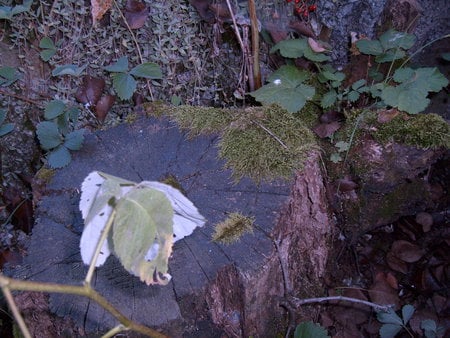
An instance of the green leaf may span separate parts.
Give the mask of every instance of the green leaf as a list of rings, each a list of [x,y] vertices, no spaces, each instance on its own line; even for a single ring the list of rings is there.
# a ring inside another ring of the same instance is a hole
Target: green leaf
[[[362,87],[362,86],[366,84],[366,80],[365,79],[361,79],[353,83],[351,87],[353,90],[357,90]]]
[[[20,75],[15,68],[7,66],[3,66],[5,67],[0,67],[0,86],[8,86],[13,83],[20,78]]]
[[[282,66],[269,77],[268,79],[270,83],[249,94],[260,102],[269,103],[276,103],[293,113],[301,109],[305,104],[307,100],[311,100],[316,90],[312,87],[301,83],[309,77],[308,72],[301,71],[294,66]]]
[[[403,32],[399,32],[392,29],[390,29],[383,34],[378,38],[384,50],[394,49],[401,48],[407,50],[411,48],[415,44],[416,38],[414,35]]]
[[[400,110],[404,111],[410,114],[416,114],[424,110],[428,105],[430,100],[426,98],[428,93],[424,90],[419,87],[415,86],[403,85],[403,84],[396,87],[389,86],[383,89],[381,96],[382,100],[389,106],[396,107]]]
[[[392,62],[392,61],[404,58],[406,54],[403,50],[389,50],[375,57],[375,61],[378,63]]]
[[[337,95],[336,91],[332,90],[323,95],[323,96],[320,103],[322,108],[328,108],[335,104],[335,103],[337,99]]]
[[[46,62],[50,60],[52,56],[54,56],[56,52],[56,49],[45,49],[40,52],[40,56],[43,61]]]
[[[395,71],[393,78],[395,82],[400,83],[405,82],[411,79],[415,76],[415,71],[411,68],[405,67],[407,68],[400,68]]]
[[[347,151],[350,149],[350,143],[348,142],[342,141],[338,141],[335,145],[336,148],[338,148],[338,151],[339,153]]]
[[[403,327],[395,324],[385,324],[383,325],[382,325],[379,331],[379,333],[381,338],[392,338],[396,336],[401,330],[402,328]]]
[[[374,81],[379,82],[383,80],[384,79],[384,75],[380,72],[379,72],[374,68],[370,68],[368,72],[369,77],[371,77]]]
[[[291,39],[289,40],[283,40],[279,42],[271,48],[270,53],[274,53],[279,50],[281,55],[288,58],[297,58],[302,57],[307,49],[310,48],[307,42],[307,39]]]
[[[446,61],[450,61],[450,53],[445,53],[441,54],[441,57]]]
[[[448,79],[440,72],[438,68],[434,67],[425,67],[416,69],[416,75],[417,79],[416,81],[421,83],[421,85],[426,86],[428,91],[434,92],[438,92],[442,89],[446,87],[449,83]]]
[[[347,96],[348,101],[350,102],[354,102],[358,100],[360,96],[360,93],[357,91],[350,91]]]
[[[48,103],[47,104],[44,111],[44,118],[47,120],[51,120],[61,115],[64,111],[66,106],[64,102],[60,100],[53,100]]]
[[[88,65],[81,66],[79,67],[75,65],[71,64],[67,64],[65,65],[59,66],[55,68],[52,72],[52,76],[60,76],[67,75],[80,76],[81,74],[87,66]]]
[[[330,160],[334,163],[340,163],[338,162],[342,161],[342,158],[339,153],[333,153],[332,155],[331,153]]]
[[[61,168],[69,164],[71,160],[71,156],[69,150],[65,147],[61,145],[55,149],[50,152],[47,156],[48,164],[53,168]]]
[[[133,68],[130,72],[130,74],[139,77],[141,77],[149,79],[162,79],[162,73],[161,69],[158,64],[152,63],[143,63]]]
[[[70,133],[65,137],[64,144],[65,147],[71,150],[79,150],[81,147],[84,140],[84,129],[80,129],[74,131]]]
[[[143,187],[133,189],[119,200],[116,210],[116,217],[114,221],[112,238],[113,242],[114,252],[119,259],[126,270],[133,274],[138,276],[148,284],[154,283],[154,277],[158,278],[167,276],[168,264],[168,259],[171,252],[173,228],[173,209],[165,194],[155,189]],[[154,247],[157,253],[152,261],[148,262],[145,258],[148,251]],[[164,282],[163,278],[160,282]]]
[[[334,81],[342,82],[345,78],[345,74],[341,72],[331,71],[327,71],[327,70],[320,73],[323,77],[327,79],[327,80]]]
[[[329,336],[324,328],[318,324],[308,321],[310,322],[304,322],[298,325],[297,326],[294,333],[294,338],[329,338]]]
[[[56,49],[56,48],[53,42],[49,37],[45,36],[40,40],[39,47],[43,49]]]
[[[130,74],[122,73],[116,73],[112,75],[113,81],[113,86],[119,97],[123,100],[127,100],[131,98],[137,86],[136,81]]]
[[[0,137],[1,137],[13,131],[15,127],[16,126],[12,123],[8,123],[0,125]]]
[[[405,325],[408,323],[415,311],[415,310],[414,306],[408,304],[404,306],[403,305],[402,312],[403,324]]]
[[[62,138],[56,124],[48,121],[45,121],[38,124],[37,127],[36,133],[41,145],[42,149],[47,150],[53,149],[58,146],[62,143]]]
[[[359,50],[361,53],[371,55],[379,55],[383,53],[383,48],[379,40],[371,40],[361,39],[356,42],[356,46]]]
[[[403,325],[403,321],[396,313],[391,307],[388,311],[381,311],[377,313],[377,320],[382,323],[387,324]]]
[[[317,53],[312,50],[308,44],[307,47],[304,52],[304,57],[314,62],[322,62],[329,61],[330,59],[330,57],[322,53]]]
[[[24,0],[22,5],[17,5],[12,7],[10,6],[0,6],[0,19],[4,19],[11,20],[14,15],[24,12],[29,11],[31,7],[32,1],[33,0]]]
[[[68,116],[70,120],[71,121],[75,123],[78,121],[78,118],[81,110],[74,106],[72,106],[66,111],[68,112]]]
[[[115,63],[106,67],[105,68],[106,71],[113,72],[127,72],[128,70],[128,60],[126,56],[122,56],[124,57],[119,58]]]

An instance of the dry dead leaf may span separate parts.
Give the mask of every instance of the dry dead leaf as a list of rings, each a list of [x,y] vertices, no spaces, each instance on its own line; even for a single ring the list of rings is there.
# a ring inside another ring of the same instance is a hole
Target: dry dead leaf
[[[103,18],[103,16],[112,6],[112,0],[91,0],[91,12],[93,20],[93,25],[94,25]]]
[[[433,219],[432,215],[426,212],[419,212],[416,216],[416,218],[415,219],[418,224],[422,226],[422,229],[425,233],[430,231],[433,224]]]
[[[405,274],[408,272],[408,268],[407,264],[403,261],[401,260],[390,252],[389,251],[386,255],[386,261],[389,267],[394,270],[402,273]]]
[[[325,52],[328,51],[324,44],[310,37],[307,40],[310,47],[314,52],[319,53]]]
[[[96,104],[95,108],[95,112],[97,120],[101,123],[103,123],[109,110],[110,110],[114,103],[116,97],[113,95],[103,95]]]
[[[311,27],[304,22],[296,20],[296,21],[290,21],[288,27],[295,31],[297,33],[304,36],[312,38],[316,36],[311,28]]]
[[[145,3],[139,1],[133,0],[128,0],[125,7],[124,11],[124,15],[128,24],[131,29],[138,29],[143,27],[148,17],[149,12],[149,8],[147,7]]]
[[[383,110],[378,113],[378,116],[377,121],[380,123],[388,123],[400,113],[398,110],[394,109],[389,109],[391,110]]]
[[[76,100],[83,104],[87,104],[90,106],[95,106],[99,100],[105,87],[105,81],[101,78],[97,78],[87,75],[83,77],[81,86],[78,89],[75,95]]]
[[[408,263],[412,263],[418,261],[422,257],[424,253],[422,249],[418,246],[414,244],[404,240],[397,240],[392,244],[391,248],[390,253],[401,260]]]
[[[377,304],[384,305],[388,305],[393,304],[395,309],[398,309],[400,304],[400,300],[397,294],[397,290],[393,289],[390,285],[385,275],[382,271],[376,274],[374,282],[369,290],[369,294],[371,301]]]

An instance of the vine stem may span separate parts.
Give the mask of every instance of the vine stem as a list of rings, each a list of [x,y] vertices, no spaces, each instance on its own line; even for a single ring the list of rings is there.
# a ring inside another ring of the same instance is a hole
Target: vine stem
[[[7,277],[0,273],[0,286],[4,294],[8,299],[8,293],[11,294],[9,290],[29,291],[70,294],[75,295],[84,296],[96,302],[117,319],[122,325],[123,330],[132,330],[154,338],[166,338],[168,337],[150,328],[135,322],[126,317],[102,296],[87,284],[82,286],[72,285],[64,285],[55,283],[51,283],[28,281],[14,279]],[[19,324],[21,316],[12,298],[11,300],[11,304],[8,302],[16,320],[17,320]]]
[[[382,305],[366,301],[360,299],[342,296],[329,296],[327,297],[321,297],[315,298],[301,299],[294,297],[290,298],[291,303],[297,307],[306,304],[315,303],[319,303],[333,301],[345,301],[354,303],[361,304],[371,307],[378,311],[388,311],[394,305]]]

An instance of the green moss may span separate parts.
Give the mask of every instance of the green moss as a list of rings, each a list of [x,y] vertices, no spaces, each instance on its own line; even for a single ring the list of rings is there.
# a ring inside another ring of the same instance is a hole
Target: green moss
[[[233,177],[238,180],[245,176],[249,176],[256,181],[281,177],[287,178],[291,177],[293,170],[301,168],[311,149],[316,147],[316,142],[313,134],[302,122],[284,109],[275,105],[249,108],[224,130],[219,146],[219,155],[226,160],[226,167],[233,169]]]
[[[238,241],[245,233],[249,233],[253,232],[254,218],[247,217],[238,212],[234,212],[229,215],[227,219],[222,222],[215,225],[215,231],[211,239],[216,242],[220,242],[224,244],[230,244]]]
[[[443,147],[450,148],[450,126],[441,116],[434,114],[426,114],[408,115],[400,114],[387,123],[379,124],[377,130],[374,135],[380,142],[387,142],[393,140],[399,143],[415,146],[422,148],[436,148]]]
[[[200,135],[201,134],[209,134],[218,133],[228,126],[232,121],[235,114],[233,110],[210,107],[206,107],[182,105],[175,107],[171,107],[168,111],[169,116],[183,129],[188,129],[191,137]]]

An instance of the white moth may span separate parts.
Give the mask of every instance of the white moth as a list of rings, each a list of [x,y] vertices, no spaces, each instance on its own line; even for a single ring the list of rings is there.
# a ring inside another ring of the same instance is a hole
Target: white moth
[[[173,209],[173,228],[174,242],[183,238],[191,234],[196,227],[200,227],[204,225],[205,221],[204,217],[200,214],[194,204],[179,191],[171,186],[163,183],[152,181],[144,181],[140,183],[136,183],[96,171],[93,171],[86,177],[81,186],[80,211],[85,222],[85,226],[81,237],[80,246],[81,255],[82,259],[85,264],[90,264],[100,237],[113,211],[114,204],[134,189],[139,189],[145,187],[155,189],[165,194]],[[106,240],[101,247],[101,252],[95,264],[96,267],[103,265],[107,258],[113,251],[109,240]],[[155,259],[159,250],[159,244],[156,242],[148,248],[145,258],[148,261]]]

